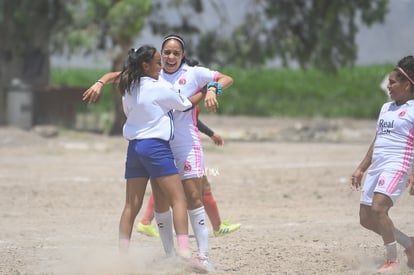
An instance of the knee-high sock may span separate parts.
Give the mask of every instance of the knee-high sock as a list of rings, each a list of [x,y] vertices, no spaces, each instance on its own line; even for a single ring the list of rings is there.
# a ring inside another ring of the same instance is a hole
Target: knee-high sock
[[[203,204],[205,208],[205,212],[206,212],[210,221],[214,231],[218,231],[220,228],[221,221],[219,212],[217,204],[215,199],[211,191],[211,189],[204,191],[202,199],[203,200]]]
[[[410,248],[413,245],[412,240],[411,238],[396,228],[394,228],[394,232],[395,240],[406,249]]]
[[[190,220],[194,234],[196,238],[197,243],[199,252],[199,256],[206,257],[208,257],[208,229],[206,225],[205,218],[206,217],[205,212],[204,206],[203,206],[196,209],[190,210],[188,210]]]
[[[143,216],[140,221],[142,224],[147,225],[151,224],[152,221],[154,217],[154,201],[152,193],[151,194],[148,200],[146,208],[144,212]]]
[[[155,212],[155,217],[161,241],[164,248],[164,250],[167,256],[171,256],[175,253],[174,246],[173,232],[172,219],[171,211],[169,209],[168,211],[161,213],[159,213]]]

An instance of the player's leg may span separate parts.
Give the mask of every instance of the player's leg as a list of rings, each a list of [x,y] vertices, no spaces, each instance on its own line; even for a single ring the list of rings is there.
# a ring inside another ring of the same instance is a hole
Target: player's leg
[[[378,182],[375,186],[371,209],[372,215],[376,221],[377,227],[376,229],[382,237],[386,249],[387,259],[384,271],[393,271],[398,269],[399,263],[397,252],[397,240],[403,243],[411,241],[407,236],[403,236],[399,230],[395,230],[394,225],[388,214],[390,209],[401,195],[406,188],[405,183],[407,179],[407,174],[400,171],[390,170],[392,171],[384,171],[380,174]],[[398,240],[396,237],[396,232],[398,236]]]
[[[125,168],[126,190],[126,195],[124,208],[122,212],[119,224],[119,247],[121,252],[125,253],[128,251],[133,225],[136,217],[142,205],[149,176],[145,168],[140,160],[140,154],[138,148],[139,140],[131,140],[128,144]]]
[[[202,179],[203,191],[202,199],[205,210],[208,216],[213,228],[213,234],[217,237],[225,235],[236,231],[240,228],[241,224],[237,223],[232,224],[229,219],[222,221],[221,220],[217,203],[212,193],[211,185],[206,175],[204,175]]]
[[[154,200],[152,192],[150,196],[149,196],[147,204],[145,210],[141,219],[137,226],[137,231],[148,236],[153,237],[158,237],[159,235],[157,229],[152,225],[152,221],[154,218]]]
[[[374,219],[375,215],[372,211],[370,206],[365,205],[361,205],[360,208],[360,222],[362,226],[378,234],[379,235],[381,235],[380,228],[377,224],[376,219]],[[394,234],[395,240],[405,248],[407,249],[411,248],[413,243],[412,238],[408,236],[402,232],[398,229],[394,227],[393,230],[394,230]]]
[[[141,222],[146,225],[151,224],[152,221],[154,217],[154,199],[152,193],[151,193],[148,199],[148,201],[146,207],[146,208],[141,219]]]
[[[202,200],[202,185],[201,178],[203,175],[203,153],[201,145],[194,144],[189,148],[188,146],[176,147],[172,148],[184,189],[187,201],[188,214],[197,243],[199,255],[198,257],[199,263],[205,267],[207,271],[212,271],[213,268],[208,258],[208,228],[206,222],[206,215]]]
[[[178,239],[180,249],[189,249],[188,238],[188,225],[187,206],[184,191],[178,173],[173,154],[170,148],[169,142],[157,139],[155,139],[143,144],[143,150],[145,150],[146,167],[150,174],[155,208],[155,216],[160,237],[167,255],[173,254],[174,250],[172,223],[174,222],[177,236],[181,236]],[[171,216],[170,207],[172,208],[173,216]]]
[[[205,208],[206,213],[208,216],[212,226],[213,230],[214,231],[218,231],[220,228],[221,220],[218,208],[217,203],[212,193],[211,186],[207,178],[208,177],[204,175],[202,178],[202,201]]]
[[[396,242],[403,246],[405,248],[405,252],[408,260],[407,264],[410,268],[414,268],[414,249],[413,242],[414,238],[408,236],[393,226],[393,231]],[[376,214],[372,212],[371,206],[360,204],[360,222],[363,227],[372,231],[376,233],[381,236],[380,226],[377,224],[377,220],[374,218]],[[391,246],[388,246],[388,250],[394,250],[395,254],[395,249],[392,244]],[[387,251],[387,245],[386,248]]]
[[[376,230],[379,231],[384,243],[384,245],[386,252],[386,261],[383,267],[378,271],[393,271],[399,268],[399,263],[397,251],[397,242],[395,241],[394,230],[394,226],[392,221],[388,215],[388,210],[392,207],[393,203],[391,199],[386,195],[379,193],[375,193],[371,210],[373,216],[376,221]]]
[[[119,227],[119,248],[122,253],[126,253],[128,250],[131,237],[132,230],[135,219],[142,205],[143,199],[145,192],[148,178],[128,178],[126,184],[126,196],[124,208],[120,218]]]
[[[201,190],[202,186],[201,178],[193,178],[189,179],[182,180],[188,204],[188,213],[194,234],[197,242],[198,248],[198,259],[200,263],[205,267],[207,271],[213,271],[214,269],[208,258],[209,243],[208,242],[208,229],[206,223],[206,214],[201,198]]]
[[[161,238],[164,238],[164,226],[170,226],[172,219],[176,233],[179,255],[185,257],[190,257],[190,252],[188,236],[188,221],[186,197],[178,174],[166,176],[157,178],[152,180],[152,184],[155,203],[155,214]],[[172,228],[168,228],[168,231],[172,233]],[[172,218],[171,215],[170,206],[172,210]]]
[[[371,206],[360,204],[360,208],[359,212],[360,222],[361,226],[378,234],[379,235],[381,235],[381,233],[377,224],[377,220],[373,217],[375,217],[372,211]]]

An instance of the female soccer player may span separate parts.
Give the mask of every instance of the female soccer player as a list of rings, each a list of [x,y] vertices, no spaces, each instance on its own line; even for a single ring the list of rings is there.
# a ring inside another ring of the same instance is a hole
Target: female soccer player
[[[414,146],[414,56],[407,56],[401,59],[389,75],[388,86],[389,94],[392,101],[384,104],[381,109],[377,123],[376,136],[364,158],[352,175],[350,181],[351,188],[355,190],[361,190],[361,181],[365,172],[367,173],[362,189],[359,212],[361,225],[365,228],[379,234],[383,240],[386,252],[386,260],[384,265],[380,268],[378,272],[394,272],[398,270],[400,265],[397,253],[397,242],[403,246],[408,259],[407,263],[410,268],[414,268],[414,253],[413,238],[406,235],[396,228],[388,214],[390,209],[405,190],[407,181],[410,188],[410,195],[414,194],[413,184],[414,180],[413,162]]]
[[[119,85],[124,111],[127,118],[123,128],[123,135],[129,142],[125,167],[126,189],[126,199],[119,226],[119,244],[121,252],[127,252],[134,221],[141,207],[148,179],[151,178],[152,189],[156,199],[163,199],[169,203],[163,205],[165,212],[171,207],[180,255],[186,258],[190,258],[190,253],[188,237],[188,225],[187,208],[184,191],[177,170],[169,143],[174,131],[171,110],[175,109],[185,111],[192,109],[194,105],[188,99],[178,94],[171,85],[158,79],[161,68],[161,56],[154,47],[145,45],[137,49],[131,49],[128,53],[128,57],[123,70],[119,75]],[[202,99],[202,95],[198,94],[191,98],[195,104]],[[168,255],[174,251],[166,251]]]

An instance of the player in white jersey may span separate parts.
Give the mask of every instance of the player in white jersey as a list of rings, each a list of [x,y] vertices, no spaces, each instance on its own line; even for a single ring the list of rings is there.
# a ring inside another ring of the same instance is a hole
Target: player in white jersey
[[[190,260],[191,252],[188,237],[188,224],[187,207],[184,192],[169,144],[169,140],[173,135],[173,123],[170,110],[175,109],[185,111],[193,108],[193,103],[197,104],[204,96],[200,93],[188,99],[178,94],[169,83],[159,79],[159,73],[161,69],[161,57],[154,47],[145,45],[137,49],[131,49],[128,53],[128,57],[123,70],[119,75],[119,89],[122,95],[124,112],[127,118],[123,130],[124,137],[129,141],[125,166],[126,190],[126,196],[125,205],[119,222],[119,246],[121,252],[126,253],[128,249],[134,221],[142,205],[148,180],[151,179],[151,183],[155,201],[157,202],[156,211],[160,213],[170,213],[170,207],[172,208],[174,224],[180,256]],[[172,224],[170,214],[168,217],[157,219],[158,223]],[[164,247],[166,253],[170,255],[174,254],[170,247]]]
[[[202,200],[202,179],[204,167],[203,162],[204,160],[199,131],[196,126],[197,122],[197,115],[195,109],[190,113],[184,113],[177,110],[174,113],[174,121],[176,126],[175,137],[170,143],[184,187],[187,200],[189,217],[197,241],[199,253],[199,261],[212,270],[212,266],[208,258],[208,228],[206,222],[206,214]],[[182,94],[188,97],[195,94],[203,87],[207,84],[207,92],[205,100],[205,105],[208,110],[215,110],[218,105],[215,95],[220,95],[223,88],[226,88],[233,84],[233,79],[225,74],[202,67],[191,67],[186,64],[185,53],[185,44],[183,38],[177,35],[173,34],[165,37],[162,44],[161,51],[163,69],[160,76],[171,83]]]
[[[389,74],[388,87],[390,97],[392,101],[385,103],[382,107],[377,121],[376,136],[363,160],[351,176],[350,185],[353,190],[362,190],[360,201],[360,222],[362,226],[380,235],[383,239],[387,258],[383,266],[377,271],[382,272],[397,271],[400,266],[397,253],[397,243],[401,244],[405,249],[407,257],[407,264],[410,268],[414,268],[414,248],[413,244],[414,238],[408,236],[395,228],[388,214],[390,209],[408,186],[410,194],[414,196],[414,173],[413,169],[414,147],[414,56],[408,56],[401,59],[394,70]],[[361,189],[361,183],[365,170],[367,173]]]

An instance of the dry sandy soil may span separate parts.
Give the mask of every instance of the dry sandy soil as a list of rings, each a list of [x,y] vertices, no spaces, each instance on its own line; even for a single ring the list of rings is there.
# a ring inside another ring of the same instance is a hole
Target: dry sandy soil
[[[234,222],[243,224],[239,231],[221,238],[210,237],[210,257],[216,268],[215,274],[373,274],[384,259],[384,250],[379,237],[362,229],[358,220],[359,194],[348,189],[348,178],[364,155],[373,136],[375,121],[329,120],[259,119],[243,117],[232,118],[207,115],[201,118],[225,138],[226,144],[218,148],[209,139],[203,138],[206,167],[220,171],[219,175],[210,177],[222,218],[231,217]],[[162,259],[163,253],[159,239],[147,237],[134,231],[130,253],[127,257],[119,257],[117,249],[117,230],[125,193],[123,176],[125,152],[127,143],[123,138],[61,130],[58,136],[51,138],[42,137],[35,130],[25,131],[3,126],[0,130],[0,274],[187,274],[181,267]],[[414,199],[405,193],[390,214],[399,229],[414,234]],[[400,247],[399,252],[402,262],[407,261]],[[192,249],[196,251],[195,239],[191,238]],[[404,264],[401,272],[410,274]]]

